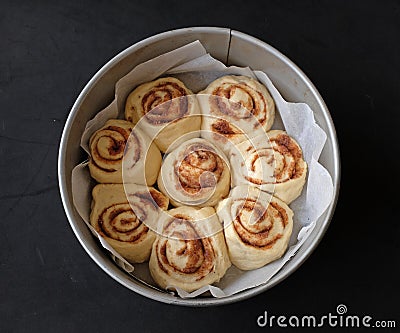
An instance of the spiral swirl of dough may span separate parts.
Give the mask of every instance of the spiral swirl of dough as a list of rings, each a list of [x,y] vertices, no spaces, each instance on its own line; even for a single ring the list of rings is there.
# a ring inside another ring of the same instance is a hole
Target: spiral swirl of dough
[[[158,236],[154,243],[149,265],[152,276],[159,286],[165,288],[169,286],[174,287],[178,287],[190,292],[208,284],[216,282],[224,275],[230,263],[227,253],[222,231],[217,231],[219,224],[213,208],[209,207],[198,209],[184,206],[169,211],[170,215],[164,222],[162,235]]]
[[[184,134],[200,130],[201,119],[197,101],[192,92],[178,79],[171,77],[165,77],[149,82],[145,83],[139,86],[131,92],[127,99],[125,107],[125,118],[130,121],[138,125],[149,137],[154,138],[157,145],[162,152],[165,152],[173,142]]]
[[[230,185],[230,173],[228,164],[224,155],[215,146],[203,139],[197,138],[188,141],[174,150],[164,159],[158,181],[158,185],[161,192],[170,197],[173,206],[192,205],[202,207],[214,205],[228,194]]]
[[[155,235],[145,223],[159,218],[160,210],[166,210],[168,206],[168,199],[159,192],[153,188],[139,185],[129,184],[126,188],[130,190],[126,196],[123,184],[100,184],[95,186],[92,193],[93,197],[93,206],[90,219],[91,224],[100,235],[104,237],[113,248],[129,261],[133,263],[142,262],[148,260]]]
[[[177,166],[176,172],[178,175],[179,180],[184,190],[190,193],[195,193],[201,190],[201,188],[205,188],[215,186],[219,181],[223,171],[226,166],[221,158],[214,151],[210,151],[210,148],[201,144],[189,146],[186,152],[183,160]]]
[[[91,156],[89,164],[90,171],[93,178],[102,183],[122,183],[122,176],[121,172],[122,166],[122,161],[127,141],[131,133],[133,126],[133,124],[129,122],[115,119],[107,121],[105,125],[91,136],[90,143],[90,152]],[[140,159],[140,149],[136,149],[132,155],[133,159],[132,162],[135,163]],[[138,146],[137,138],[134,136],[131,138],[136,139],[136,147]]]
[[[188,104],[187,91],[180,84],[173,82],[163,82],[153,87],[153,88],[144,95],[141,102],[143,111],[149,122],[157,124],[167,123],[184,116],[188,111]]]
[[[233,264],[239,268],[245,270],[249,270],[258,268],[281,257],[286,249],[292,231],[293,223],[292,219],[293,213],[285,203],[278,199],[254,187],[240,186],[233,189],[230,197],[219,203],[217,213],[223,222],[225,227],[224,231],[230,257]]]
[[[222,98],[210,98],[213,107],[218,109],[222,113],[227,115],[235,120],[253,117],[264,127],[264,126],[269,129],[273,121],[274,110],[273,103],[268,104],[269,100],[267,100],[269,95],[266,91],[266,88],[256,81],[248,78],[240,77],[224,77],[213,83],[215,88],[209,88],[205,91],[212,95]]]
[[[198,98],[201,108],[203,116],[202,127],[202,137],[214,141],[216,145],[226,153],[228,153],[231,146],[245,140],[249,137],[253,137],[263,133],[271,128],[275,115],[275,104],[266,87],[257,81],[248,76],[224,76],[214,81],[204,90],[199,93]]]
[[[258,187],[273,194],[285,202],[290,203],[300,195],[305,182],[307,170],[307,165],[303,158],[301,149],[294,139],[281,130],[272,130],[265,135],[259,136],[253,139],[245,141],[237,145],[236,150],[231,156],[231,165],[236,165],[237,167],[233,169],[233,185],[247,184]]]

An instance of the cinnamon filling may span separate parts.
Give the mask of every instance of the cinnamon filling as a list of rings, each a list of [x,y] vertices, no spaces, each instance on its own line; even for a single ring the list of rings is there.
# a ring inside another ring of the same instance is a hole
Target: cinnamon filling
[[[164,82],[155,86],[142,97],[142,108],[146,118],[152,124],[156,125],[168,123],[181,118],[188,113],[188,99],[186,90],[178,84],[174,82]]]
[[[144,225],[140,221],[130,207],[129,203],[122,203],[118,204],[115,204],[105,208],[99,216],[98,220],[99,230],[100,234],[108,236],[110,238],[120,241],[133,243],[139,240],[146,235],[149,229]],[[143,210],[143,216],[145,216],[145,212]]]
[[[211,94],[222,98],[211,97],[210,100],[211,104],[219,111],[235,119],[245,119],[252,116],[256,117],[259,123],[263,125],[266,121],[267,111],[267,104],[263,95],[246,84],[242,83],[233,84],[231,83],[224,83],[216,89]]]
[[[276,138],[271,138],[271,143],[275,143],[274,150],[278,153],[284,156],[288,156],[292,157],[293,161],[289,164],[285,164],[280,173],[275,174],[277,184],[288,180],[288,179],[282,179],[285,174],[289,175],[289,179],[294,179],[301,177],[304,171],[304,167],[302,165],[302,152],[299,146],[287,135],[283,134],[279,134]],[[285,159],[282,160],[285,162]]]
[[[156,248],[157,257],[159,268],[168,275],[183,274],[191,277],[194,281],[198,281],[205,277],[213,270],[214,266],[215,255],[210,238],[202,238],[191,221],[189,221],[187,216],[177,215],[165,226],[164,232],[170,238],[161,238],[157,241]]]
[[[202,145],[193,145],[188,148],[185,153],[182,161],[177,163],[175,170],[181,186],[184,190],[190,194],[198,193],[201,189],[214,188],[219,181],[225,167],[223,160],[214,152],[208,149],[211,149]]]
[[[117,126],[109,126],[100,130],[99,130],[91,140],[90,144],[91,156],[91,160],[94,165],[105,172],[113,172],[117,171],[116,167],[118,167],[121,162],[127,142],[131,132],[131,129],[128,130]],[[140,156],[137,156],[134,162],[136,163]],[[138,155],[138,153],[134,154]]]
[[[251,183],[258,185],[283,183],[296,178],[301,177],[304,171],[302,152],[300,148],[288,135],[280,134],[275,138],[271,138],[270,140],[272,147],[271,149],[266,149],[255,152],[249,156],[249,171],[256,172],[257,167],[256,164],[260,158],[264,158],[264,162],[272,168],[274,169],[273,178],[274,176],[274,181],[269,181],[266,179],[262,179],[249,175],[244,175],[244,178]],[[245,151],[250,151],[252,147],[251,146]]]
[[[243,133],[232,126],[228,121],[222,119],[218,119],[220,120],[217,120],[211,125],[212,131],[227,137],[233,136],[237,134],[243,134]]]
[[[252,199],[246,199],[235,219],[233,222],[234,227],[237,234],[239,236],[243,243],[256,247],[264,249],[269,249],[283,236],[282,233],[288,222],[288,216],[285,210],[278,204],[274,202],[270,202],[267,208],[261,206],[261,204]],[[255,223],[250,226],[247,222],[242,220],[245,213],[249,214],[251,212],[255,213]]]

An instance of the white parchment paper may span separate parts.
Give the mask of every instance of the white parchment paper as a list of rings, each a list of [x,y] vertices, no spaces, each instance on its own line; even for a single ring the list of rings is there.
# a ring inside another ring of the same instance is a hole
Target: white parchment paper
[[[89,154],[89,139],[96,130],[102,127],[107,120],[113,118],[123,118],[125,101],[129,93],[139,84],[153,80],[158,77],[168,75],[176,77],[195,93],[203,89],[216,78],[226,75],[245,75],[257,79],[267,87],[275,101],[277,113],[273,128],[286,130],[300,145],[309,168],[306,184],[300,197],[289,205],[294,212],[294,227],[288,249],[283,257],[261,268],[250,271],[242,271],[233,266],[228,271],[219,283],[201,288],[191,293],[178,289],[178,296],[185,298],[195,297],[208,291],[215,297],[225,297],[268,282],[298,250],[308,237],[315,226],[318,219],[333,200],[333,183],[330,174],[318,161],[320,155],[326,140],[326,134],[315,122],[313,112],[307,104],[286,102],[265,73],[261,71],[253,71],[249,68],[227,67],[222,63],[209,55],[198,40],[136,66],[132,71],[118,81],[116,85],[115,98],[110,105],[100,112],[87,124],[81,140],[81,146]],[[72,176],[72,186],[74,203],[78,212],[94,234],[99,238],[101,243],[112,255],[116,263],[124,270],[148,284],[154,284],[149,273],[147,263],[132,266],[110,247],[89,225],[89,221],[91,202],[91,191],[93,184],[88,171],[87,164],[83,163],[74,168]]]

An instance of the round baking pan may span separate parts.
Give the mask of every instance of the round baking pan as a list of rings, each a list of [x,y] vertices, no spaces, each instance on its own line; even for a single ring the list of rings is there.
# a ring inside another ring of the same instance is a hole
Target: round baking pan
[[[323,236],[331,220],[338,196],[340,175],[340,162],[338,145],[334,126],[328,110],[322,98],[315,87],[302,71],[284,55],[266,43],[243,33],[226,28],[204,27],[180,29],[159,34],[138,42],[120,53],[112,59],[97,72],[84,88],[73,105],[65,125],[59,148],[58,169],[60,191],[65,211],[71,226],[80,243],[93,260],[109,275],[124,286],[142,295],[158,301],[188,306],[210,306],[236,302],[251,297],[267,290],[280,282],[290,275],[303,263],[316,247]],[[80,140],[87,122],[112,101],[114,94],[115,83],[137,65],[154,57],[177,48],[198,39],[211,55],[228,65],[249,66],[254,70],[264,70],[285,99],[291,102],[305,102],[312,108],[316,121],[327,134],[327,140],[319,161],[331,174],[334,187],[334,199],[326,211],[319,219],[310,236],[297,253],[276,275],[265,284],[241,292],[225,298],[199,297],[192,299],[182,299],[171,294],[161,292],[136,280],[120,269],[98,244],[75,209],[72,200],[71,177],[72,169],[86,158],[80,146]]]

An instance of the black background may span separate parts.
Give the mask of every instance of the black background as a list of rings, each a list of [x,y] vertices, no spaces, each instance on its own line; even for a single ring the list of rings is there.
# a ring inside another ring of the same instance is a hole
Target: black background
[[[163,331],[176,330],[214,331],[229,327],[231,331],[267,331],[256,326],[256,318],[266,310],[275,315],[327,314],[335,311],[337,304],[344,303],[351,314],[370,315],[375,319],[395,319],[399,327],[399,224],[398,207],[399,169],[400,23],[400,1],[223,1],[186,3],[175,1],[0,1],[0,200],[0,332],[29,331],[91,332],[122,331]],[[187,26],[216,26],[229,27],[252,35],[271,44],[299,65],[315,84],[328,105],[338,133],[342,162],[341,190],[335,215],[325,237],[311,257],[288,279],[266,292],[243,302],[215,308],[187,308],[162,304],[142,297],[121,286],[107,275],[90,259],[76,239],[65,216],[59,195],[56,170],[59,139],[71,106],[84,85],[101,66],[120,51],[144,38],[160,32]]]

